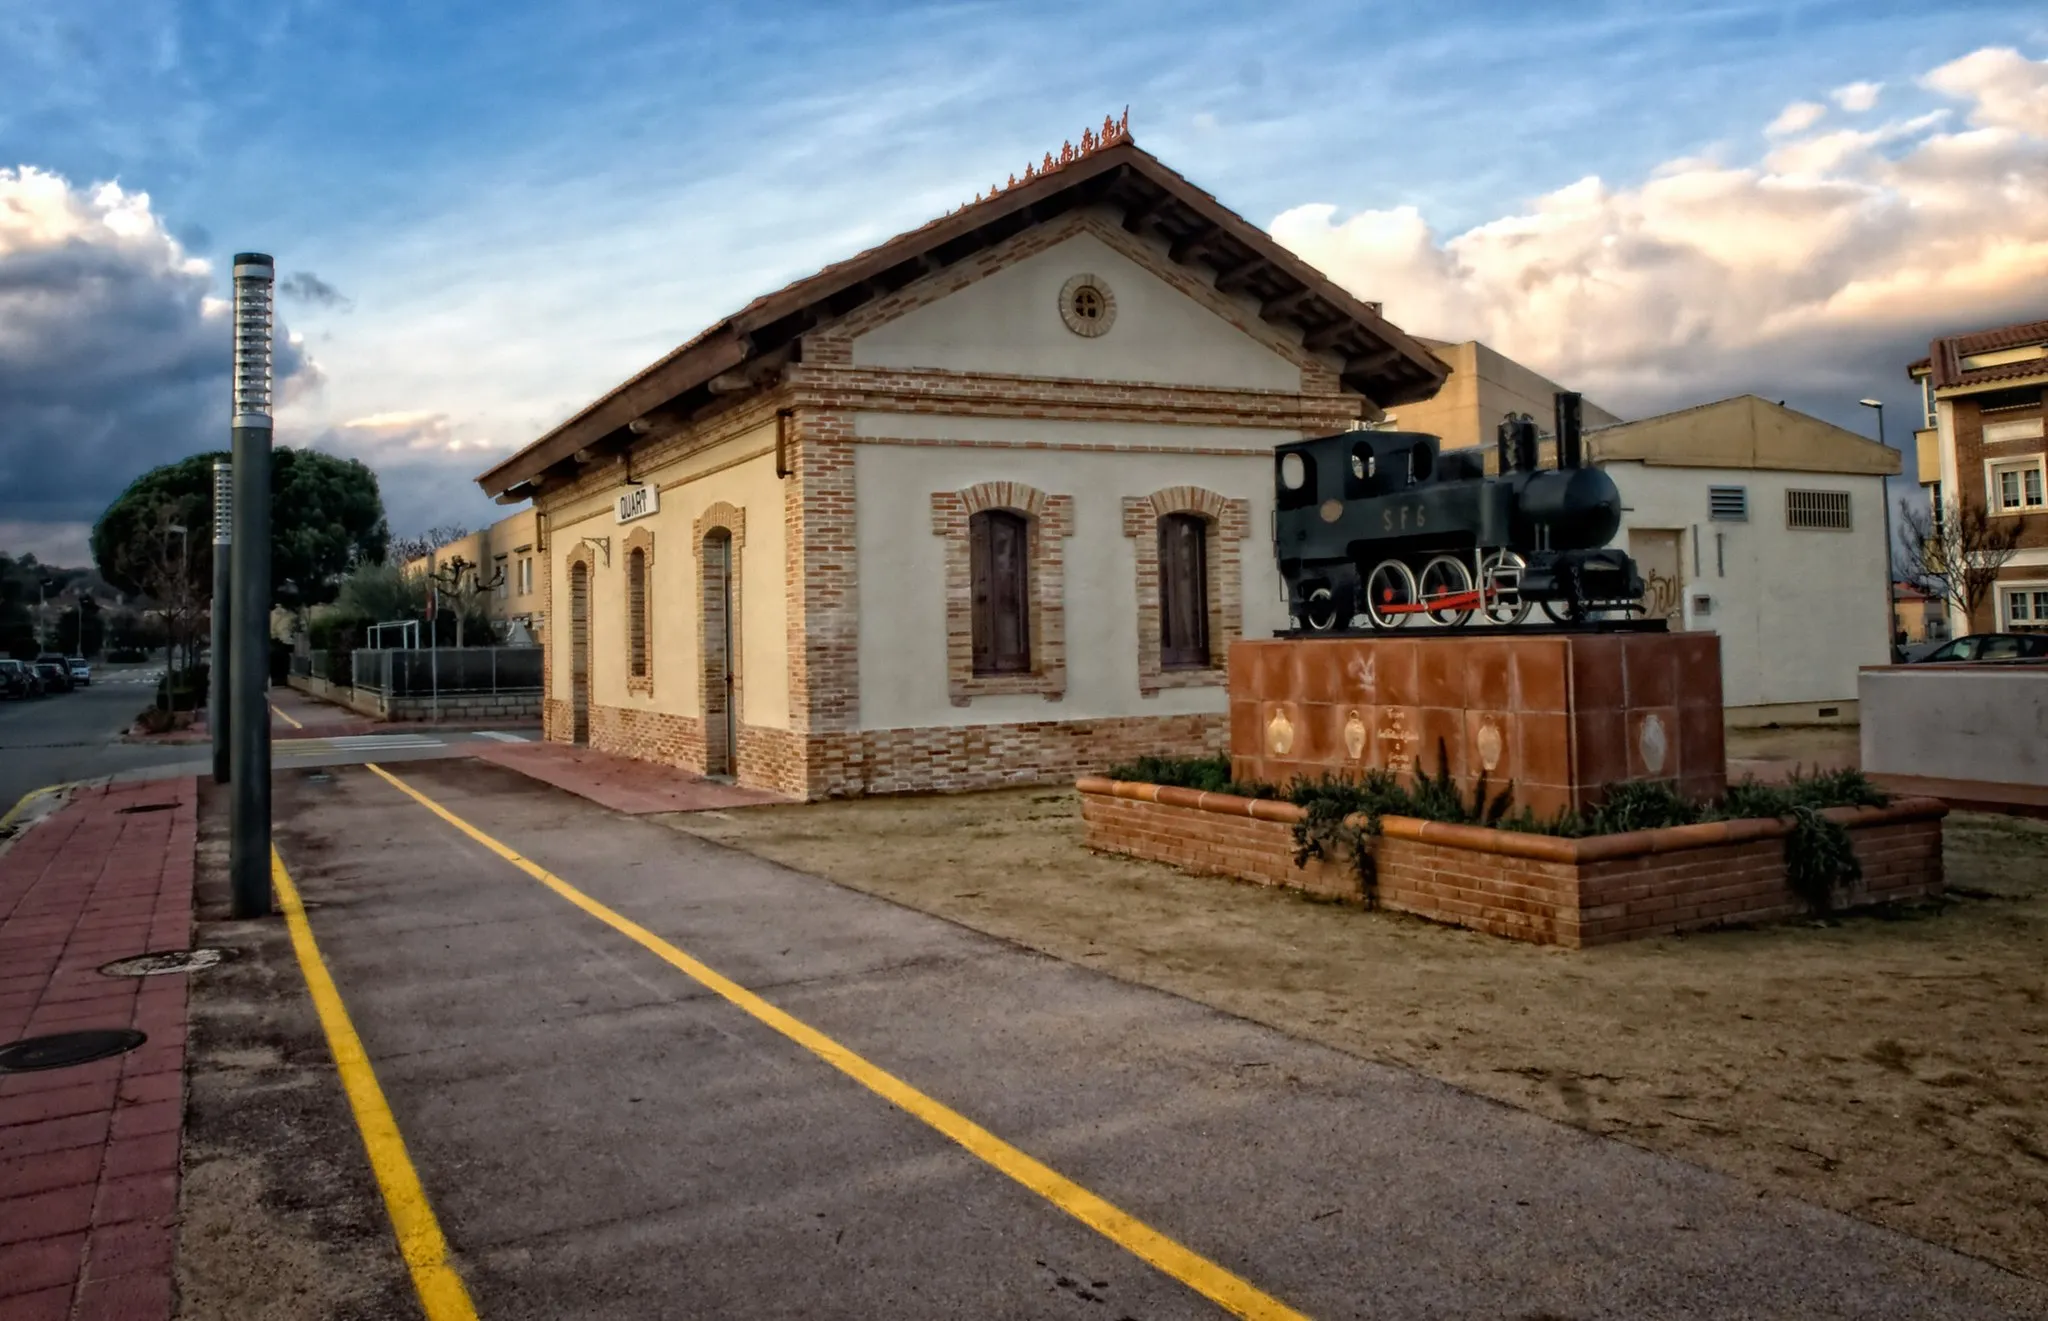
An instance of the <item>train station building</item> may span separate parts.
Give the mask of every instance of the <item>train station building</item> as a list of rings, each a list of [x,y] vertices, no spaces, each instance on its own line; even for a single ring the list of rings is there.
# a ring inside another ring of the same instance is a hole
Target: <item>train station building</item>
[[[1057,779],[1143,753],[1186,754],[1227,744],[1225,655],[1232,639],[1284,627],[1286,602],[1271,550],[1274,445],[1379,420],[1387,409],[1435,395],[1450,369],[1426,347],[1139,147],[1120,122],[1105,125],[946,216],[753,302],[648,367],[478,479],[502,503],[533,502],[545,598],[534,622],[545,651],[544,736],[676,765],[801,797],[979,787]]]

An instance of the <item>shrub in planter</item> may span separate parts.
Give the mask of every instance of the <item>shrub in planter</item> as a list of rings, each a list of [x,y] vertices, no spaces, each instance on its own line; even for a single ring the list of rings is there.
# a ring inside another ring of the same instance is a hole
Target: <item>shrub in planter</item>
[[[1427,775],[1418,759],[1409,784],[1389,770],[1373,769],[1356,778],[1296,779],[1282,792],[1269,785],[1231,783],[1226,758],[1147,758],[1111,769],[1110,777],[1260,798],[1284,797],[1305,812],[1294,830],[1297,866],[1316,858],[1333,862],[1348,858],[1357,871],[1367,903],[1374,901],[1376,879],[1370,838],[1380,833],[1382,817],[1390,815],[1478,827],[1579,838],[1652,830],[1712,821],[1770,818],[1789,819],[1785,853],[1788,886],[1815,912],[1828,912],[1838,891],[1862,875],[1846,828],[1821,813],[1832,807],[1883,807],[1890,800],[1857,770],[1795,770],[1785,785],[1767,785],[1745,778],[1712,803],[1686,799],[1665,781],[1626,781],[1605,786],[1601,804],[1587,812],[1564,811],[1540,819],[1527,807],[1512,813],[1513,782],[1493,794],[1482,775],[1468,798],[1449,774],[1447,750],[1440,742],[1438,773]]]

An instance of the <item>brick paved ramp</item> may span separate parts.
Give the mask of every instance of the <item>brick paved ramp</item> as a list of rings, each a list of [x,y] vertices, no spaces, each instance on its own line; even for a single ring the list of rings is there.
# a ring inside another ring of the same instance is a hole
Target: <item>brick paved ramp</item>
[[[0,856],[0,1045],[25,1037],[91,1029],[136,1028],[147,1034],[146,1044],[124,1055],[70,1068],[0,1075],[0,1314],[8,1321],[148,1321],[170,1317],[174,1219],[177,1203],[186,1021],[185,977],[107,977],[96,970],[107,962],[149,951],[185,948],[189,937],[196,821],[196,784],[185,779],[87,789]]]
[[[1125,1211],[1311,1317],[1488,1321],[1684,1318],[1953,1318],[1986,1321],[2048,1316],[2048,1288],[1914,1239],[1340,1053],[545,789],[497,765],[465,759],[414,763],[393,771],[496,840]],[[634,1318],[1217,1317],[1218,1309],[446,824],[365,768],[279,779],[279,848],[314,909],[310,919],[462,1272],[486,1321]],[[962,866],[963,891],[1003,858]]]
[[[574,745],[546,742],[482,744],[467,750],[476,757],[503,765],[541,782],[588,799],[623,815],[642,815],[666,812],[710,810],[789,802],[787,798],[766,791],[720,783],[682,770]]]

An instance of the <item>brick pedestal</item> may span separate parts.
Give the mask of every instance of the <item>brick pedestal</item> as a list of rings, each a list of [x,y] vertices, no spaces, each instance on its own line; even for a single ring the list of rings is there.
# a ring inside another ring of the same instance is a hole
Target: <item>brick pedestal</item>
[[[1412,634],[1239,641],[1230,648],[1230,747],[1235,778],[1273,782],[1384,767],[1410,776],[1419,761],[1433,775],[1442,759],[1468,791],[1484,773],[1490,793],[1513,781],[1514,803],[1542,814],[1594,805],[1605,785],[1625,779],[1665,779],[1693,798],[1716,797],[1726,786],[1718,636],[1705,633],[1449,633],[1437,636]]]

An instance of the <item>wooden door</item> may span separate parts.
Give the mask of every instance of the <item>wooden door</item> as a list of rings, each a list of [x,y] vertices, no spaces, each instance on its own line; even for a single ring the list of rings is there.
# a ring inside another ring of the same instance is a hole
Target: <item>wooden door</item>
[[[570,570],[570,680],[572,715],[572,742],[583,746],[589,743],[590,671],[590,570],[586,564],[577,563]]]
[[[1175,514],[1162,519],[1159,524],[1160,664],[1167,669],[1207,668],[1211,663],[1206,572],[1206,523],[1198,514]]]
[[[1029,673],[1031,669],[1029,605],[1029,523],[1023,516],[1005,510],[979,512],[970,520],[973,666],[975,674]]]
[[[733,636],[731,571],[731,535],[721,527],[706,535],[702,551],[703,634],[705,653],[703,671],[703,701],[707,775],[732,776],[737,733],[734,695]]]

